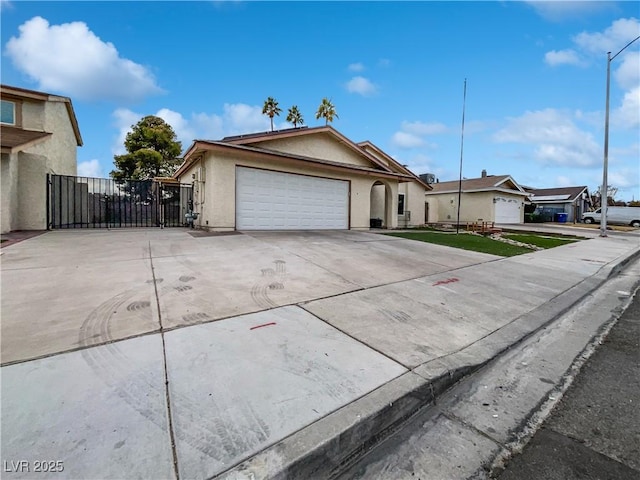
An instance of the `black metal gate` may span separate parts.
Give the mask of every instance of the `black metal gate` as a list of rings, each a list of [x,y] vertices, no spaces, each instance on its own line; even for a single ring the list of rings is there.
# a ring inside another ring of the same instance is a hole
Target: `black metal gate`
[[[116,180],[112,179],[55,175],[47,175],[47,224],[49,229],[86,228],[150,227],[160,226],[173,227],[185,226],[185,214],[189,211],[192,204],[192,186],[169,182],[152,180]]]

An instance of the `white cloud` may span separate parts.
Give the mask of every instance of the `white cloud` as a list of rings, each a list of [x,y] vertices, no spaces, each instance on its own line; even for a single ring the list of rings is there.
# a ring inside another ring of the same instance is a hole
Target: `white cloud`
[[[576,50],[570,49],[547,52],[545,60],[549,65],[572,64],[582,66],[586,65],[585,59],[589,59],[591,63],[606,66],[606,52],[612,52],[614,57],[611,64],[613,82],[611,86],[613,91],[615,85],[625,91],[619,106],[611,106],[611,124],[617,128],[626,130],[637,129],[640,124],[640,53],[638,49],[640,43],[630,44],[640,34],[640,21],[635,18],[622,18],[613,22],[603,32],[583,32],[572,38]],[[571,151],[564,152],[557,144],[554,149],[546,145],[539,148],[537,152],[540,159],[546,158],[553,163],[561,163],[571,158]],[[576,118],[593,126],[602,125],[604,114],[600,112],[576,112]],[[594,147],[590,142],[583,147],[590,151]],[[617,99],[617,92],[612,91],[612,99]],[[571,2],[542,2],[546,3],[573,3]]]
[[[365,67],[362,63],[358,62],[357,63],[353,63],[348,66],[348,70],[354,72],[360,72],[364,70],[366,68]]]
[[[621,157],[630,157],[635,159],[640,158],[640,143],[636,142],[625,146],[614,146],[616,145],[610,146],[609,151],[611,155],[615,155]]]
[[[435,122],[429,123],[425,123],[417,121],[415,122],[411,122],[403,121],[401,125],[401,129],[406,132],[416,135],[423,136],[428,135],[439,134],[447,132],[447,128],[444,124]]]
[[[613,2],[579,1],[580,0],[564,1],[553,1],[527,0],[526,3],[533,7],[539,15],[547,20],[554,21],[560,21],[566,19],[574,19],[577,17],[595,14],[607,9],[615,8],[615,5],[608,5]]]
[[[409,169],[414,173],[418,175],[425,173],[437,173],[433,166],[433,160],[428,156],[424,154],[416,154],[409,159],[406,164]]]
[[[183,148],[187,148],[190,143],[195,139],[196,135],[195,131],[186,119],[179,113],[169,109],[163,108],[156,113],[156,116],[161,118],[172,127],[177,137],[182,143]]]
[[[136,124],[144,115],[137,113],[125,108],[119,108],[114,111],[113,116],[115,120],[115,125],[118,130],[118,134],[112,145],[112,153],[115,155],[121,155],[127,153],[124,144],[126,138],[126,134],[130,131],[132,126]]]
[[[599,145],[595,141],[590,133],[580,130],[574,123],[569,115],[553,109],[548,109],[540,111],[527,112],[520,117],[509,119],[507,126],[494,134],[493,139],[499,143],[516,143],[528,145],[532,148],[531,157],[544,164],[548,164],[581,167],[589,167],[597,165],[600,161],[601,154]]]
[[[491,127],[492,122],[488,122],[476,120],[466,121],[464,129],[465,129],[465,134],[474,134],[486,131]]]
[[[400,148],[407,149],[420,147],[425,145],[425,141],[417,135],[410,133],[400,131],[395,133],[392,138],[392,143],[396,146]]]
[[[555,186],[558,187],[565,187],[574,186],[575,182],[572,178],[565,176],[560,175],[556,177],[555,182]]]
[[[576,51],[569,49],[564,50],[556,51],[555,50],[547,52],[545,55],[545,61],[548,65],[553,66],[567,64],[579,66],[584,65],[583,61],[579,57]]]
[[[269,118],[262,114],[262,107],[243,104],[224,104],[222,115],[203,113],[193,113],[190,117],[186,118],[180,113],[164,107],[154,114],[167,122],[175,130],[178,140],[182,142],[183,151],[187,149],[195,139],[219,140],[225,136],[270,130]],[[131,129],[144,115],[125,108],[121,108],[114,111],[113,115],[118,134],[112,147],[113,155],[119,155],[125,153],[124,143],[127,134]]]
[[[637,129],[640,125],[640,86],[638,86],[625,93],[621,106],[611,113],[611,123],[625,129]]]
[[[636,51],[635,52],[623,53],[619,58],[613,61],[618,62],[619,66],[614,73],[614,77],[617,83],[624,89],[631,89],[639,85],[640,85],[640,52]]]
[[[5,9],[9,9],[13,8],[13,5],[11,1],[7,0],[0,0],[0,11],[4,11]]]
[[[77,175],[83,177],[87,177],[100,178],[105,177],[101,166],[99,160],[95,159],[78,163],[77,168]]]
[[[436,122],[427,123],[418,121],[411,122],[407,121],[402,121],[400,130],[393,134],[391,141],[394,146],[404,149],[409,149],[421,147],[433,148],[437,148],[437,144],[428,142],[425,137],[432,135],[444,134],[450,131],[444,124]]]
[[[391,66],[391,62],[390,60],[385,58],[381,58],[378,62],[378,67],[385,68],[387,68]]]
[[[635,170],[628,168],[617,169],[614,167],[608,171],[608,184],[619,189],[626,189],[637,188],[640,184],[640,176],[637,167]],[[620,198],[620,195],[616,196]]]
[[[41,90],[60,92],[75,98],[89,100],[108,100],[131,101],[162,92],[151,73],[147,68],[121,56],[111,42],[104,42],[92,32],[84,22],[74,22],[51,26],[46,19],[38,16],[27,21],[19,27],[20,35],[7,41],[6,52],[16,68],[38,82]]]
[[[604,32],[594,32],[596,33],[583,32],[575,36],[573,40],[575,44],[585,51],[595,55],[606,55],[606,52],[610,51],[614,54],[637,36],[640,30],[640,22],[635,18],[623,18],[613,22]],[[569,4],[574,2],[556,2]],[[555,2],[543,2],[546,3],[557,3]]]
[[[215,114],[197,113],[192,115],[191,120],[192,127],[196,132],[195,136],[190,140],[197,139],[216,139],[224,137],[223,130],[223,119],[219,116]],[[188,148],[188,144],[183,144],[184,148]]]
[[[224,104],[223,119],[223,123],[225,135],[233,135],[251,132],[270,130],[270,123],[269,118],[262,114],[262,108],[258,106],[252,106],[244,104]]]
[[[355,93],[359,94],[363,96],[368,96],[377,93],[377,88],[371,81],[364,77],[360,76],[356,76],[351,79],[346,85],[347,90],[351,93]]]
[[[602,32],[583,32],[573,37],[574,48],[548,51],[545,55],[545,62],[551,66],[564,65],[587,66],[587,59],[593,64],[606,64],[606,52],[611,51],[614,55],[631,41],[637,37],[640,32],[640,22],[634,18],[623,18],[615,21]],[[632,88],[640,83],[640,55],[636,45],[632,45],[618,56],[612,64],[612,69],[615,69],[614,77],[623,90]],[[573,2],[540,2],[544,3],[575,3]]]

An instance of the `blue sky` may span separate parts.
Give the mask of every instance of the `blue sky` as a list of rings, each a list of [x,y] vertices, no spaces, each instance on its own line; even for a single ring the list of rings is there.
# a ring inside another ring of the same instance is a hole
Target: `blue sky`
[[[72,97],[85,145],[78,150],[79,175],[106,176],[113,167],[113,154],[122,153],[126,131],[144,115],[159,115],[172,125],[186,150],[194,139],[218,139],[226,135],[269,130],[269,119],[260,113],[266,97],[275,97],[283,110],[275,128],[287,128],[286,109],[296,104],[310,127],[323,124],[314,115],[323,97],[331,97],[339,116],[332,125],[354,141],[369,140],[417,173],[434,173],[441,181],[456,180],[459,170],[464,80],[467,84],[463,177],[479,177],[482,169],[496,175],[511,174],[520,184],[541,188],[586,184],[593,191],[602,181],[607,51],[617,52],[640,33],[640,3],[634,2],[212,2],[33,2],[1,0],[2,83]],[[640,199],[640,44],[638,40],[612,62],[609,152],[609,180],[622,200]]]

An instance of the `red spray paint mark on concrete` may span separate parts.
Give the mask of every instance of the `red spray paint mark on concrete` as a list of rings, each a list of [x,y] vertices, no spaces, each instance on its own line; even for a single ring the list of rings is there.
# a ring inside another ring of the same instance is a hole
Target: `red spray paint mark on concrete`
[[[431,285],[433,286],[444,285],[446,284],[458,282],[460,280],[457,278],[448,278],[450,279],[442,280],[441,280]]]
[[[272,322],[264,324],[254,326],[249,329],[252,330],[268,326],[275,325],[276,325],[276,322]]]

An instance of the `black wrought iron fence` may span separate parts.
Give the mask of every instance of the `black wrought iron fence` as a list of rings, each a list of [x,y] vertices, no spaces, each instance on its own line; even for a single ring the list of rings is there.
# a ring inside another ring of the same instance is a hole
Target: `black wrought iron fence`
[[[116,180],[112,179],[55,175],[48,175],[48,209],[48,229],[85,228],[152,227],[158,226],[175,227],[185,225],[185,217],[192,200],[192,186],[153,180]]]

